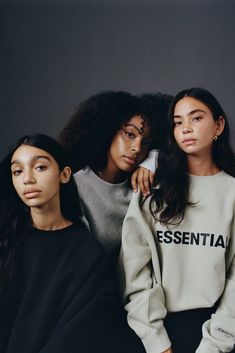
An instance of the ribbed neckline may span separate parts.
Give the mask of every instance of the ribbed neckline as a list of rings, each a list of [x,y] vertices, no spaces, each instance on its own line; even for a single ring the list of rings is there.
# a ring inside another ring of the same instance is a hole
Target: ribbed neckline
[[[226,175],[226,174],[223,170],[218,173],[213,175],[204,176],[201,176],[189,174],[190,178],[193,180],[206,180],[204,181],[209,180],[219,178],[222,176]]]
[[[102,184],[105,184],[109,186],[110,187],[119,187],[124,185],[128,185],[129,184],[129,180],[127,179],[120,183],[110,183],[104,180],[98,176],[96,174],[90,167],[86,167],[86,169],[84,169],[84,172],[90,172],[96,181]]]
[[[44,230],[36,228],[33,228],[32,233],[33,237],[34,235],[53,236],[58,236],[64,234],[66,234],[67,235],[73,231],[73,229],[77,227],[77,224],[74,223],[66,227],[60,229],[54,230]]]

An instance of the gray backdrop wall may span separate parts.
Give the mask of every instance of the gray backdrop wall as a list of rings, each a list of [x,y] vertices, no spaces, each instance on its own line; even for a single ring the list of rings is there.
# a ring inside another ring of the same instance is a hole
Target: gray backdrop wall
[[[235,102],[234,98],[235,88],[235,2],[231,0],[180,0],[176,1],[164,0],[108,0],[79,0],[33,0],[1,0],[0,7],[1,47],[1,99],[0,157],[5,153],[8,145],[23,134],[31,132],[44,132],[56,137],[78,103],[87,96],[106,89],[122,89],[137,93],[159,91],[175,94],[180,90],[194,86],[202,86],[212,91],[218,98],[231,120],[233,130],[232,139],[235,147]]]

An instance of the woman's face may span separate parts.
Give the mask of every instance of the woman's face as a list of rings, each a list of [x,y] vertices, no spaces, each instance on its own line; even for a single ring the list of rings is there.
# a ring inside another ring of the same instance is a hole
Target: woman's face
[[[128,173],[134,170],[139,164],[147,155],[149,150],[150,138],[150,133],[149,126],[141,116],[134,116],[127,122],[123,125],[114,138],[110,147],[108,155],[108,160],[107,165],[105,169],[108,169],[114,173]]]
[[[60,171],[57,163],[51,155],[43,150],[38,148],[26,145],[21,145],[14,153],[11,160],[12,182],[17,193],[23,202],[28,206],[32,208],[42,208],[46,206],[51,208],[60,207],[60,198],[59,194],[60,188],[60,183],[65,181],[64,178],[64,172]]]
[[[214,120],[212,113],[208,107],[203,103],[195,98],[189,97],[185,97],[179,100],[175,106],[174,113],[174,136],[179,148],[189,155],[204,155],[211,154],[212,147],[214,142],[214,138],[216,135],[219,139],[219,135],[222,133],[224,126],[224,118],[220,117],[218,121]]]

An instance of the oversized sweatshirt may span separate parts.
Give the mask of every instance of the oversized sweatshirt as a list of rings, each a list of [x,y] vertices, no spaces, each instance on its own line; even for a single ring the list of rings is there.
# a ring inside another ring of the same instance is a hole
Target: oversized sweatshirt
[[[143,208],[139,207],[140,194],[134,194],[124,221],[122,239],[122,248],[120,256],[121,289],[126,303],[125,307],[128,312],[128,322],[142,340],[147,353],[159,353],[170,347],[171,342],[164,327],[164,319],[167,313],[199,308],[211,308],[219,299],[219,305],[215,313],[202,325],[203,337],[196,353],[210,353],[229,352],[233,349],[235,341],[235,199],[235,179],[222,171],[216,175],[210,176],[190,176],[190,188],[189,199],[195,205],[187,207],[183,221],[177,226],[167,228],[154,220],[149,210],[150,197],[144,203]]]
[[[88,167],[75,173],[74,176],[78,189],[83,213],[83,220],[90,231],[94,234],[105,249],[109,253],[111,258],[117,259],[119,253],[121,242],[122,223],[127,211],[132,195],[132,191],[129,180],[127,180],[121,183],[114,184],[106,182],[100,178]],[[158,154],[156,150],[152,150],[147,158],[140,165],[154,172],[157,164],[157,156]]]
[[[87,168],[79,171],[74,176],[78,189],[83,216],[83,220],[92,234],[94,234],[105,249],[111,256],[117,259],[120,248],[121,240],[122,224],[133,193],[128,180],[121,183],[115,184],[108,183],[97,176],[88,166]]]
[[[15,255],[12,272],[5,295],[5,300],[0,305],[0,353],[97,353],[124,352],[143,353],[141,341],[128,326],[124,317],[113,282],[110,280],[108,267],[104,251],[94,237],[90,235],[84,227],[75,224],[60,230],[46,231],[34,229],[30,235],[18,248]]]

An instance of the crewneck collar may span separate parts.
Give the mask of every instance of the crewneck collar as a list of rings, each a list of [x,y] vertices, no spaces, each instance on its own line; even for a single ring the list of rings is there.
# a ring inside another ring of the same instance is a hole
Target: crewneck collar
[[[189,174],[190,178],[193,180],[198,180],[196,179],[200,180],[198,179],[203,180],[208,180],[220,178],[220,177],[225,175],[226,174],[222,169],[221,171],[215,174],[211,175],[204,176]]]
[[[101,178],[89,167],[87,167],[87,169],[93,176],[96,180],[96,181],[101,183],[104,184],[111,186],[109,187],[121,186],[125,185],[129,183],[129,179],[128,178],[123,181],[124,182],[116,183],[110,183]]]
[[[58,229],[54,230],[45,230],[39,229],[34,227],[32,231],[33,235],[53,236],[58,236],[62,234],[67,234],[71,232],[76,226],[76,224],[74,223],[71,224],[63,228]]]

